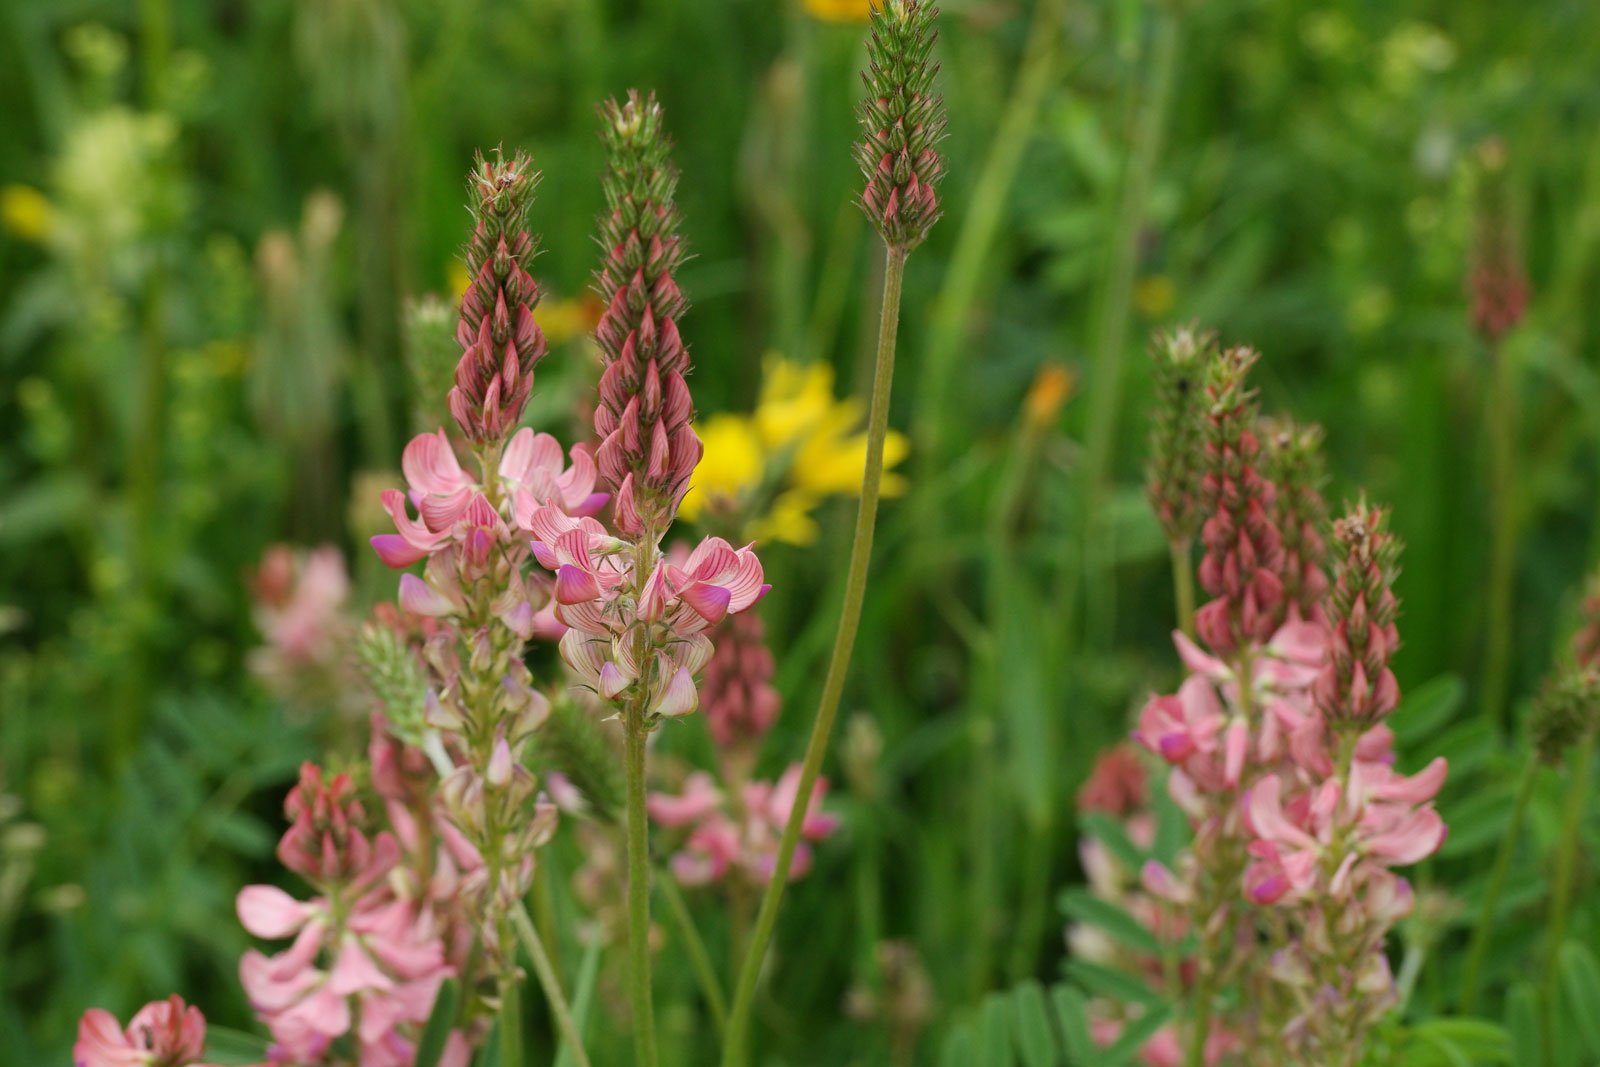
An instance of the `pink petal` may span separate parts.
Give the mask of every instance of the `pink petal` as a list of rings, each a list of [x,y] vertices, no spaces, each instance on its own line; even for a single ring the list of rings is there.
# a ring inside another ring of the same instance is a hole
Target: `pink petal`
[[[310,908],[279,888],[266,885],[251,885],[241,890],[236,900],[236,910],[241,923],[249,933],[260,938],[272,940],[290,937],[304,925],[310,914]]]

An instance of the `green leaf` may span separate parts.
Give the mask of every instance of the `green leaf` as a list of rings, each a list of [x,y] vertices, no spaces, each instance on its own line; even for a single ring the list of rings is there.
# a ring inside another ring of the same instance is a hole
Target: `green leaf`
[[[1156,859],[1169,868],[1173,865],[1179,852],[1189,840],[1191,833],[1188,818],[1164,788],[1153,791],[1153,799],[1156,815],[1156,833],[1154,853]]]
[[[969,1023],[964,1020],[953,1025],[945,1040],[940,1057],[940,1067],[971,1067],[975,1064],[972,1029]]]
[[[998,993],[991,993],[984,1000],[981,1013],[981,1047],[983,1055],[980,1061],[985,1067],[1012,1067],[1015,1061],[1010,1026],[1010,1014],[1005,996]]]
[[[1455,1062],[1454,1054],[1458,1054],[1469,1063],[1513,1063],[1510,1038],[1505,1029],[1498,1024],[1488,1020],[1466,1017],[1446,1017],[1427,1020],[1411,1028],[1410,1034],[1431,1044]]]
[[[1509,1032],[1512,1061],[1520,1067],[1541,1067],[1543,1060],[1537,993],[1531,982],[1524,980],[1513,985],[1507,994],[1506,1013],[1506,1025]]]
[[[1069,917],[1093,926],[1127,946],[1136,950],[1159,956],[1164,951],[1153,933],[1137,920],[1117,905],[1095,897],[1085,890],[1071,889],[1063,892],[1059,898],[1060,909]]]
[[[1070,1063],[1077,1067],[1085,1067],[1092,1062],[1097,1049],[1093,1042],[1089,1026],[1086,1001],[1082,994],[1073,986],[1063,983],[1052,989],[1052,1001]]]
[[[1161,1003],[1161,997],[1141,978],[1113,968],[1083,960],[1072,959],[1067,961],[1064,968],[1068,975],[1075,979],[1094,994],[1122,1002],[1152,1005]]]
[[[572,1006],[573,1022],[581,1040],[587,1041],[586,1021],[592,1004],[603,946],[600,937],[589,937],[573,993]],[[571,1067],[573,1060],[573,1052],[563,1040],[555,1061],[555,1067]]]
[[[1589,1058],[1600,1057],[1600,967],[1589,949],[1574,941],[1567,941],[1558,952],[1558,966],[1565,997],[1584,1048]]]
[[[1117,1040],[1105,1049],[1103,1064],[1121,1064],[1129,1061],[1166,1022],[1170,1015],[1170,1009],[1163,1005],[1149,1007],[1138,1019],[1127,1024]]]
[[[1025,1067],[1053,1067],[1058,1061],[1056,1040],[1050,1023],[1047,1003],[1041,986],[1037,981],[1027,980],[1018,985],[1012,994],[1011,999],[1015,1015],[1017,1041]]]
[[[1438,853],[1441,858],[1465,856],[1497,842],[1503,834],[1510,815],[1511,803],[1502,789],[1489,789],[1469,796],[1457,803],[1448,804],[1443,814],[1449,826],[1449,835]]]
[[[206,1026],[205,1059],[221,1067],[243,1067],[264,1062],[267,1051],[267,1041],[263,1038],[246,1032],[228,1028],[210,1025]]]
[[[1395,733],[1399,748],[1408,749],[1416,746],[1443,728],[1458,712],[1465,698],[1465,685],[1461,678],[1451,674],[1436,677],[1412,689],[1388,720]]]
[[[455,1025],[460,996],[459,982],[454,978],[449,978],[440,985],[432,1010],[417,1045],[415,1067],[435,1067],[442,1055],[448,1035]]]
[[[1136,874],[1142,869],[1148,855],[1134,844],[1121,823],[1102,812],[1088,811],[1080,815],[1079,821],[1082,832],[1094,838],[1106,847],[1123,865]]]

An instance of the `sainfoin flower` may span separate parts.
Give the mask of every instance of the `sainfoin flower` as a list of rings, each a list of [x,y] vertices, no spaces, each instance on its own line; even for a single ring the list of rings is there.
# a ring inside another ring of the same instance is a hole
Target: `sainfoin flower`
[[[73,1053],[74,1067],[205,1067],[200,1063],[205,1043],[205,1019],[198,1008],[186,1005],[180,997],[174,995],[165,1000],[148,1003],[136,1013],[126,1028],[121,1027],[115,1017],[103,1009],[89,1009],[81,1018]]]
[[[571,517],[547,505],[528,517],[535,559],[555,573],[555,617],[569,629],[560,642],[562,657],[582,681],[609,701],[643,685],[646,710],[655,717],[675,717],[691,713],[699,704],[693,677],[704,667],[713,649],[706,631],[727,616],[747,609],[767,591],[760,562],[750,547],[736,548],[719,538],[707,538],[685,557],[658,556],[648,575],[634,575],[639,553],[635,546],[610,536],[595,519]]]
[[[714,653],[705,668],[701,689],[701,699],[714,741],[725,753],[743,753],[752,751],[775,721],[781,708],[781,698],[771,683],[774,667],[773,656],[765,641],[765,630],[759,615],[751,610],[727,618],[716,631]]]
[[[796,802],[801,766],[792,764],[775,783],[758,780],[744,783],[740,805],[732,805],[707,773],[697,771],[685,781],[682,794],[652,793],[647,802],[651,818],[662,827],[688,830],[683,846],[670,859],[675,877],[684,885],[706,885],[736,874],[758,885],[771,880],[781,836]],[[821,810],[827,783],[819,778],[800,829],[804,841],[817,842],[831,835],[838,826],[837,818]],[[792,881],[810,870],[810,849],[803,841],[796,852],[789,876]]]
[[[351,796],[348,777],[339,774],[328,780],[309,765],[285,807],[294,821],[279,848],[280,857],[319,888],[321,894],[303,902],[274,886],[256,885],[244,888],[236,901],[240,921],[252,935],[269,940],[293,939],[289,947],[271,957],[253,949],[241,960],[240,978],[251,1003],[274,1037],[271,1060],[287,1064],[318,1063],[336,1041],[348,1035],[359,1051],[360,1062],[371,1067],[403,1067],[415,1058],[415,1042],[429,1016],[440,984],[455,971],[446,957],[444,933],[427,900],[397,896],[388,878],[401,858],[401,847],[387,830],[370,837],[359,829],[366,816]],[[465,1038],[454,1033],[444,1062],[464,1066],[469,1052]]]
[[[689,306],[673,277],[685,251],[678,231],[679,215],[674,196],[678,176],[670,160],[660,104],[631,92],[621,105],[609,100],[602,108],[609,161],[604,183],[608,210],[600,219],[602,259],[595,283],[606,308],[594,334],[605,363],[595,413],[595,430],[601,441],[597,459],[602,477],[616,492],[616,523],[622,532],[633,537],[649,532],[657,539],[670,524],[701,455],[701,445],[692,428],[693,404],[685,379],[691,363],[676,322]]]
[[[525,225],[538,175],[527,156],[519,153],[511,160],[478,158],[468,186],[475,227],[466,249],[466,265],[471,281],[462,297],[456,337],[463,350],[448,399],[448,408],[465,438],[479,445],[504,439],[519,423],[531,392],[534,366],[546,353],[546,341],[532,314],[540,291],[526,268],[536,252],[536,241]]]
[[[946,125],[943,100],[931,91],[939,67],[928,58],[937,34],[934,25],[939,11],[917,0],[886,0],[872,12],[872,28],[868,43],[869,69],[862,74],[868,92],[857,114],[864,135],[855,147],[855,157],[866,182],[858,202],[888,247],[904,252],[918,246],[941,215],[936,187],[944,174],[944,163],[937,149]]]

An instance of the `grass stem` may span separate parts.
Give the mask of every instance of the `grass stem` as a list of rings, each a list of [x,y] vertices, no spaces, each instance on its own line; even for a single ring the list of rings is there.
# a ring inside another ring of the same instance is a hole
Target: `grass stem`
[[[891,248],[886,253],[882,302],[863,481],[838,627],[794,802],[740,969],[723,1050],[723,1067],[738,1067],[743,1061],[756,984],[773,934],[777,914],[812,793],[838,711],[864,603],[871,556],[888,423],[895,352],[906,250]]]

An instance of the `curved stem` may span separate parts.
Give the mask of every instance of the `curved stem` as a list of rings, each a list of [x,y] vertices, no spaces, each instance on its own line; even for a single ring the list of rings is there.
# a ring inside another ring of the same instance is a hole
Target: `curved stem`
[[[719,1036],[726,1032],[727,1008],[725,997],[705,943],[697,931],[687,904],[675,880],[669,875],[664,874],[655,881],[667,903],[669,911],[678,927]]]
[[[1495,916],[1508,874],[1525,813],[1537,775],[1537,755],[1531,752],[1518,784],[1509,821],[1500,841],[1486,892],[1472,936],[1467,961],[1464,967],[1460,1007],[1461,1015],[1471,1015],[1476,1007],[1482,969]]]
[[[1570,908],[1582,821],[1591,788],[1596,736],[1591,732],[1579,745],[1573,762],[1552,878],[1551,901],[1547,933],[1547,945],[1542,980],[1544,1027],[1547,1062],[1555,1062],[1554,1048],[1549,1047],[1553,1037],[1559,953],[1564,940],[1567,920]]]
[[[1506,352],[1498,345],[1492,345],[1489,354],[1495,368],[1490,407],[1491,489],[1491,552],[1488,578],[1486,640],[1482,698],[1484,712],[1504,736],[1508,731],[1507,685],[1511,639],[1511,615],[1514,579],[1516,519],[1513,501],[1515,454],[1515,411],[1514,382]]]
[[[771,937],[801,830],[840,703],[865,596],[883,464],[883,450],[887,432],[898,320],[906,250],[891,248],[886,253],[884,285],[863,482],[839,623],[814,725],[807,746],[797,792],[740,971],[723,1050],[724,1067],[737,1067],[742,1061],[755,988]]]
[[[518,903],[511,913],[512,922],[532,963],[558,1032],[577,1067],[589,1067],[589,1061],[583,1046],[582,1037],[560,984],[558,976],[522,902]],[[501,1060],[510,1067],[516,1062],[503,1059]]]
[[[638,708],[629,708],[624,715],[625,743],[625,769],[627,785],[627,834],[629,941],[630,965],[629,985],[634,1029],[635,1060],[638,1067],[655,1067],[656,1059],[649,939],[650,920],[649,897],[650,868],[648,850],[648,830],[645,805],[646,728]]]

